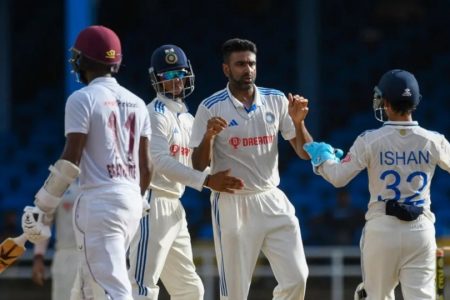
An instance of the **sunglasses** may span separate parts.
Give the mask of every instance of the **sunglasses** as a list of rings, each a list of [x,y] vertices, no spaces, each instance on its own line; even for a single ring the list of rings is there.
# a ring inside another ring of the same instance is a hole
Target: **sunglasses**
[[[184,70],[172,70],[174,71],[169,71],[158,74],[158,76],[160,76],[165,80],[172,80],[178,78],[178,79],[182,79],[188,75],[188,72]]]

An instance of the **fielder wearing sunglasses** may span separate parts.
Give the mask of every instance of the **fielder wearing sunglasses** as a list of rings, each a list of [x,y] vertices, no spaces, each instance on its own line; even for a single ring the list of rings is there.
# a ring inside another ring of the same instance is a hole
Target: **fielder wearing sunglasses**
[[[188,75],[188,73],[186,70],[182,69],[180,70],[174,70],[161,73],[157,74],[165,80],[181,79],[182,79]]]

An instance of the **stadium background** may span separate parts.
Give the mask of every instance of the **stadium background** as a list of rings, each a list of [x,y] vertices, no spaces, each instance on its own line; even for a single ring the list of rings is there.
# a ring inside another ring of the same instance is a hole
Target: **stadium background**
[[[67,78],[67,50],[66,33],[67,3],[86,4],[90,7],[90,24],[102,24],[115,30],[122,39],[124,58],[118,80],[149,103],[154,94],[150,86],[147,70],[153,49],[164,43],[173,43],[183,48],[191,60],[196,76],[196,91],[186,100],[193,114],[201,100],[213,92],[224,87],[226,81],[221,70],[220,47],[226,39],[234,37],[248,38],[258,45],[258,85],[301,94],[310,99],[311,108],[307,123],[316,140],[324,140],[347,151],[358,134],[381,125],[373,118],[372,105],[373,86],[387,69],[402,68],[413,72],[419,81],[423,98],[415,117],[422,126],[450,136],[449,100],[450,50],[449,1],[391,0],[366,1],[348,0],[293,0],[281,1],[268,0],[188,1],[138,0],[120,1],[70,1],[46,0],[45,4],[27,0],[20,1],[0,0],[0,234],[2,238],[20,233],[20,218],[23,207],[32,202],[34,195],[48,174],[47,167],[59,157],[64,142],[63,119],[67,82],[74,82],[74,77]],[[355,213],[350,239],[334,240],[336,227],[323,220],[336,205],[337,190],[311,172],[310,163],[296,158],[288,143],[281,143],[280,151],[281,188],[286,192],[295,206],[300,220],[305,246],[357,246],[362,224]],[[183,199],[194,244],[199,245],[212,243],[208,194],[188,189]],[[450,185],[449,176],[438,170],[432,184],[432,208],[436,215],[437,239],[444,244],[450,233]],[[361,173],[346,189],[354,211],[365,211],[368,197],[366,173]],[[251,294],[254,299],[266,299],[257,290],[269,299],[274,283],[271,279],[256,280]],[[0,278],[0,292],[22,286],[33,286],[27,279],[4,279]],[[319,278],[310,280],[311,294],[322,283]],[[358,278],[346,283],[346,290],[352,290]],[[34,289],[34,296],[48,292],[48,284],[45,290]]]

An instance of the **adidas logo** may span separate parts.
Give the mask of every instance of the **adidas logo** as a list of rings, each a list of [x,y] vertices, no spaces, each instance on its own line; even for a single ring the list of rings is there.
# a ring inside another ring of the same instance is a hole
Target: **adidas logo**
[[[233,118],[228,125],[230,127],[234,126],[238,126],[237,120],[236,122]]]
[[[173,134],[178,134],[179,132],[178,128],[175,127],[173,131]]]
[[[411,97],[412,95],[411,90],[408,88],[406,88],[402,94],[402,96],[407,97]]]

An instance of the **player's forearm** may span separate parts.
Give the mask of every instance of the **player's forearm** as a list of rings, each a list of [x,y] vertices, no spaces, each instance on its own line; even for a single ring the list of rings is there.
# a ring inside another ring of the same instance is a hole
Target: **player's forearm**
[[[33,251],[35,256],[38,255],[45,255],[46,251],[48,247],[49,240],[47,238],[46,240],[40,241],[35,243]]]
[[[304,151],[303,146],[306,143],[312,142],[313,140],[312,136],[309,133],[305,125],[304,121],[297,123],[296,125],[295,123],[296,132],[295,145],[294,147],[296,152],[299,157],[306,160],[310,159],[309,155]]]
[[[172,181],[177,182],[201,191],[207,174],[199,171],[187,166],[173,158],[172,156],[167,153],[161,153],[157,154],[152,151],[152,156],[154,159],[154,166],[155,172],[166,177]]]
[[[211,150],[213,143],[213,139],[215,138],[211,137],[205,136],[199,146],[195,148],[194,149],[192,156],[192,162],[193,168],[200,171],[204,171],[209,165],[211,160]]]
[[[142,195],[144,195],[146,191],[150,184],[151,179],[152,165],[152,164],[149,153],[149,141],[147,137],[140,137],[139,159],[140,184],[141,194]]]
[[[326,161],[316,169],[316,172],[321,175],[321,176],[335,187],[337,188],[345,186],[362,170],[355,167],[350,163],[343,164],[334,162],[329,160],[330,161]]]

